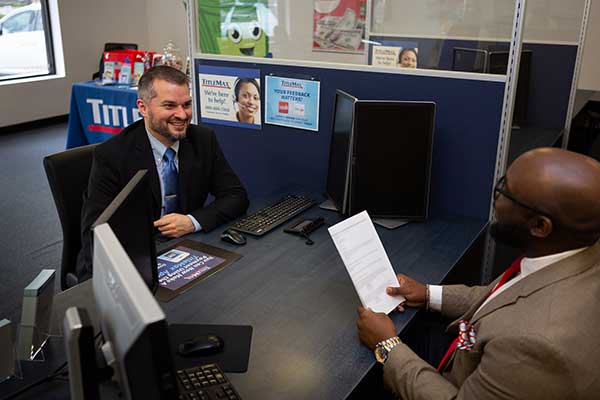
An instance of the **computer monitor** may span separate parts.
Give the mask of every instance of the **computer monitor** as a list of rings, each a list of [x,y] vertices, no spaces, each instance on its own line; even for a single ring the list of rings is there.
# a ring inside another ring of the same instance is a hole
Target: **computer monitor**
[[[513,109],[513,125],[519,126],[525,123],[527,118],[530,80],[532,57],[532,50],[522,50],[520,64],[517,88],[515,96],[515,101]],[[490,74],[506,74],[507,72],[509,57],[509,51],[493,51],[489,53],[489,60],[488,62]]]
[[[470,48],[454,47],[453,50],[453,55],[452,70],[455,71],[479,73],[485,73],[487,70],[488,54],[487,50]]]
[[[333,120],[329,156],[328,171],[326,187],[326,193],[329,198],[335,207],[340,213],[345,214],[347,209],[348,187],[350,171],[352,144],[354,117],[354,105],[357,100],[355,97],[343,91],[338,89],[335,95]]]
[[[398,219],[408,221],[426,220],[428,213],[429,195],[435,114],[435,103],[429,102],[359,100],[355,103],[354,128],[354,159],[350,187],[349,214],[353,215],[366,209],[373,218]]]
[[[93,227],[104,223],[108,223],[125,249],[143,280],[151,291],[155,292],[158,287],[158,276],[156,256],[156,249],[153,222],[153,209],[152,204],[153,198],[148,181],[147,170],[139,170],[131,179],[93,224]],[[96,265],[93,265],[94,275],[96,272]]]
[[[99,319],[104,340],[102,351],[109,365],[114,369],[124,395],[126,399],[158,399],[162,400],[177,398],[177,388],[173,370],[169,342],[167,321],[164,313],[110,226],[106,222],[93,227],[94,246],[93,255],[94,271],[92,284]]]

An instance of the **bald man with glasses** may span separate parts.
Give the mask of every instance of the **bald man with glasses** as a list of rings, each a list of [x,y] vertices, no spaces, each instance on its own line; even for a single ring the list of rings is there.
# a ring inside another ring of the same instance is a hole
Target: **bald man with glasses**
[[[597,366],[600,359],[600,311],[596,308],[600,301],[600,187],[600,163],[589,157],[559,149],[541,148],[526,153],[516,159],[494,188],[495,219],[490,226],[490,233],[495,240],[520,249],[523,253],[502,275],[488,286],[470,287],[460,285],[438,286],[422,284],[404,275],[398,275],[399,286],[386,289],[389,296],[403,295],[408,300],[398,308],[402,312],[405,306],[427,308],[455,321],[448,328],[456,337],[437,369],[422,360],[397,338],[394,324],[386,315],[359,307],[358,333],[362,342],[375,351],[376,359],[384,364],[384,383],[393,393],[403,399],[541,399],[595,399],[600,397],[600,374]]]

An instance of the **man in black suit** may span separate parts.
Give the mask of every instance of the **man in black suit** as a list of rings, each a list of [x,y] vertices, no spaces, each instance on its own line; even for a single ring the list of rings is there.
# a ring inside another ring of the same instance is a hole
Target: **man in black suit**
[[[138,170],[147,169],[153,197],[155,226],[163,236],[175,238],[197,231],[208,231],[244,213],[249,206],[246,191],[225,158],[212,129],[190,124],[192,109],[188,77],[180,71],[166,66],[158,66],[148,70],[139,80],[137,107],[144,118],[128,126],[118,135],[95,147],[89,182],[82,212],[82,250],[78,257],[77,274],[79,281],[91,278],[91,225]],[[214,196],[214,201],[206,206],[204,204],[209,193]]]

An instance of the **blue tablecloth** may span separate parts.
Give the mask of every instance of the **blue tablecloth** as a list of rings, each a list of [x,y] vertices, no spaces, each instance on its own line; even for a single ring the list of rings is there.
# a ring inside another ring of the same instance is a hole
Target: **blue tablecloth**
[[[73,84],[72,89],[66,148],[71,148],[89,144],[101,142],[119,133],[123,128],[141,118],[136,105],[137,95],[137,90],[120,86],[105,86],[97,85],[95,81]]]

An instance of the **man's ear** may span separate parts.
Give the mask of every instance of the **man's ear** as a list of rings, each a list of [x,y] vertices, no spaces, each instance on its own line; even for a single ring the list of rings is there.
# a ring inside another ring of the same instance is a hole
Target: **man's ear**
[[[528,224],[530,233],[533,236],[537,238],[545,238],[549,236],[553,232],[554,228],[553,223],[551,219],[545,216],[538,216],[530,219]]]
[[[145,103],[142,99],[138,98],[136,102],[136,104],[141,115],[145,118],[147,117],[147,111],[148,111],[147,107]]]

